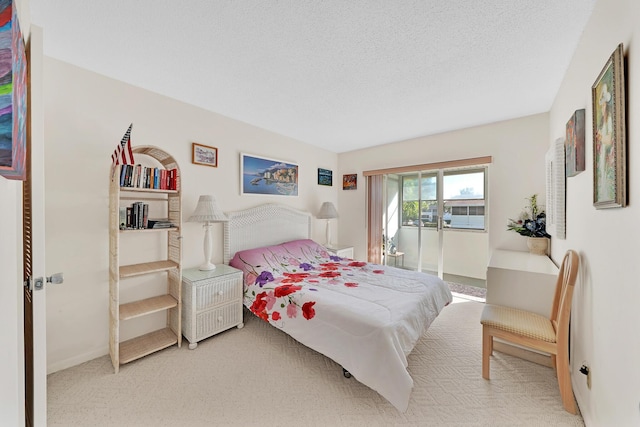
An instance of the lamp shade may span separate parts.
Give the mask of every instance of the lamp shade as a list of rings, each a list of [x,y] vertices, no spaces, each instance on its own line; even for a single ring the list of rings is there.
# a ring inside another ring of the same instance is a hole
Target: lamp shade
[[[320,219],[331,219],[338,218],[338,214],[336,209],[332,202],[324,202],[321,207],[319,213],[317,214],[317,218]]]
[[[193,214],[189,217],[188,222],[200,222],[204,223],[213,222],[224,222],[229,220],[224,213],[219,208],[215,197],[211,195],[201,195],[195,210]]]

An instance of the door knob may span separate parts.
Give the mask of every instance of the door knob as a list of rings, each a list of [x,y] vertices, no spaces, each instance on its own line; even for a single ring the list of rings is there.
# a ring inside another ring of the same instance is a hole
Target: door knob
[[[48,283],[57,284],[63,283],[64,279],[63,277],[63,273],[56,273],[52,275],[47,277],[46,279]]]

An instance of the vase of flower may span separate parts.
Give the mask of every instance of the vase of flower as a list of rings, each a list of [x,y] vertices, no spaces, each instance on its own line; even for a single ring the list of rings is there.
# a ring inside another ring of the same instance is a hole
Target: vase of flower
[[[527,245],[531,254],[540,255],[548,255],[548,249],[549,239],[545,237],[527,237]]]
[[[538,255],[548,255],[549,241],[550,236],[546,231],[546,216],[544,210],[537,203],[537,193],[526,199],[530,202],[524,209],[517,220],[509,219],[508,226],[508,230],[517,232],[519,234],[527,237],[527,243],[530,253]]]

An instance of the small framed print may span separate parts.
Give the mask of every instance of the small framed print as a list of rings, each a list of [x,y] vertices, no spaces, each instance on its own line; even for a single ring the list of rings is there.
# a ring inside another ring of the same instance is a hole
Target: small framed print
[[[326,169],[318,168],[318,173],[317,184],[319,185],[332,186],[332,171]]]
[[[218,157],[217,148],[204,145],[196,143],[192,143],[192,163],[202,165],[214,167],[218,167]]]
[[[572,177],[585,170],[585,109],[576,110],[566,125],[566,138],[564,143],[565,151],[565,171],[566,177]]]
[[[357,174],[347,174],[343,175],[343,190],[356,190],[357,188]]]

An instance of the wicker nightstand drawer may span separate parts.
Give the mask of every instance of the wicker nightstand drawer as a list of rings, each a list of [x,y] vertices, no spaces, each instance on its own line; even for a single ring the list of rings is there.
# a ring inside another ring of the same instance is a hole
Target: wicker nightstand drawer
[[[223,277],[204,280],[195,284],[196,298],[196,311],[201,312],[232,301],[236,301],[242,298],[242,275],[231,274]]]
[[[226,265],[218,265],[216,269],[211,271],[201,271],[197,269],[191,269],[183,270],[182,298],[183,302],[182,313],[182,324],[183,334],[189,342],[189,348],[194,349],[199,341],[235,326],[243,328],[242,307],[243,285],[241,271]]]
[[[196,337],[198,341],[207,337],[223,331],[239,324],[242,323],[242,306],[233,303],[228,305],[227,305],[198,314],[196,320]]]

